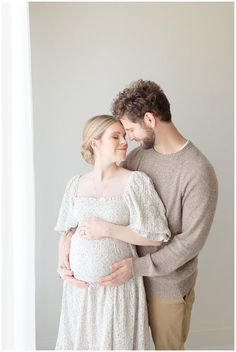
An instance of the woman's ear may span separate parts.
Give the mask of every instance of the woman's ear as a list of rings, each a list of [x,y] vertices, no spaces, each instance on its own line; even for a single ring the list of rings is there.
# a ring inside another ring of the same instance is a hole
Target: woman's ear
[[[156,119],[153,113],[149,112],[148,112],[146,113],[145,113],[144,117],[144,121],[147,127],[151,128],[155,128],[156,124]]]
[[[95,149],[96,145],[96,140],[94,138],[90,141],[90,145],[93,150]]]

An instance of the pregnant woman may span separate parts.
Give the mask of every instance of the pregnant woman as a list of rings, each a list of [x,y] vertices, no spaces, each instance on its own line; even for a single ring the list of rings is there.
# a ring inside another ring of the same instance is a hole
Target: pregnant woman
[[[70,264],[74,277],[84,283],[79,287],[68,281],[64,280],[61,315],[56,350],[145,350],[150,349],[148,317],[145,292],[142,277],[132,278],[126,283],[117,287],[105,287],[99,285],[99,278],[112,272],[111,265],[123,259],[137,256],[135,245],[159,245],[164,241],[168,241],[170,235],[165,214],[165,209],[148,176],[142,172],[123,169],[116,164],[126,159],[127,144],[123,125],[111,116],[101,115],[88,120],[83,131],[83,144],[81,150],[83,158],[94,167],[92,171],[83,175],[77,175],[71,178],[67,184],[60,210],[55,230],[64,235],[70,229],[76,230],[71,240],[70,257]],[[80,228],[92,217],[96,217],[115,224],[128,227],[127,238],[123,241],[113,238],[88,239]]]

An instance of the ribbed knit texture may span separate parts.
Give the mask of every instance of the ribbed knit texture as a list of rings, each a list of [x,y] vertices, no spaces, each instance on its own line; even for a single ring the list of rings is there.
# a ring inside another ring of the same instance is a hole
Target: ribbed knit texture
[[[159,153],[153,149],[144,150],[140,147],[135,149],[128,155],[127,160],[121,165],[131,170],[137,170],[145,172],[153,181],[156,190],[165,206],[168,223],[172,238],[167,244],[163,243],[162,247],[157,247],[137,246],[138,255],[142,258],[135,258],[133,262],[134,276],[144,276],[144,281],[147,295],[150,296],[154,294],[163,297],[171,297],[176,298],[185,295],[195,284],[197,273],[197,257],[207,238],[214,216],[218,194],[218,187],[217,180],[214,169],[206,157],[190,142],[184,148],[175,153],[166,155]]]

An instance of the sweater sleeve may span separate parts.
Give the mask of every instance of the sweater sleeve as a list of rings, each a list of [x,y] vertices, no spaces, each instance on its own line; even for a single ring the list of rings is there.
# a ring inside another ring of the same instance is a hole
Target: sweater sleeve
[[[172,240],[157,252],[151,253],[133,260],[133,270],[135,276],[147,276],[151,277],[156,276],[164,276],[176,270],[198,255],[206,240],[213,220],[217,202],[218,194],[218,184],[215,172],[212,166],[207,164],[197,170],[194,177],[193,176],[186,186],[182,199],[182,232],[174,236]]]
[[[146,174],[142,172],[137,171],[133,173],[132,178],[127,191],[125,194],[126,203],[129,209],[130,215],[130,223],[128,227],[141,236],[145,237],[152,240],[162,241],[167,242],[171,236],[170,232],[165,214],[165,209],[161,200],[157,193],[151,180]]]
[[[67,231],[72,228],[76,228],[78,226],[78,222],[76,218],[75,219],[73,209],[74,201],[75,189],[77,182],[78,176],[73,176],[67,183],[60,207],[59,214],[57,220],[56,225],[54,228],[54,230],[59,232],[63,232]]]

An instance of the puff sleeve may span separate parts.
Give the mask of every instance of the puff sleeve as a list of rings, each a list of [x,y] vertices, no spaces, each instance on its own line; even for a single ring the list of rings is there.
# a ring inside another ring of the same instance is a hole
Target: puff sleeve
[[[75,189],[77,182],[78,176],[73,176],[68,182],[65,189],[60,208],[59,213],[57,220],[56,225],[54,228],[54,230],[59,232],[63,232],[67,231],[72,228],[76,228],[78,226],[78,222],[76,218],[74,216],[73,207],[74,203]]]
[[[152,240],[162,241],[167,242],[171,236],[167,221],[165,214],[165,209],[163,204],[159,196],[154,187],[153,183],[149,177],[145,173],[138,171],[134,171],[131,179],[129,183],[128,188],[125,194],[126,202],[128,206],[130,213],[130,223],[128,226],[134,231],[142,236]]]

